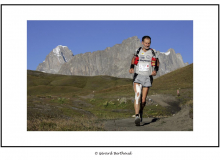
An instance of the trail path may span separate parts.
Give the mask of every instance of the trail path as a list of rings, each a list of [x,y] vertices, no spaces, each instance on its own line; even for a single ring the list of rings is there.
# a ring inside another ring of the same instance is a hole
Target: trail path
[[[179,112],[175,115],[171,117],[167,118],[156,119],[152,118],[143,118],[143,121],[140,126],[136,126],[134,122],[134,118],[123,119],[117,120],[110,120],[105,122],[105,130],[110,131],[192,131],[193,129],[193,119],[189,118],[189,109],[190,108],[186,107]]]
[[[115,120],[109,120],[104,123],[104,129],[108,131],[192,131],[193,129],[193,121],[194,120],[189,117],[189,113],[190,107],[186,106],[182,106],[180,109],[178,102],[175,98],[175,97],[163,95],[155,95],[147,97],[154,101],[154,103],[157,103],[164,107],[168,107],[174,111],[179,111],[171,117],[158,119],[156,118],[149,118],[143,117],[143,122],[141,122],[140,126],[136,126],[134,122],[134,118],[123,119]]]
[[[189,117],[189,113],[190,107],[186,106],[179,106],[179,101],[174,96],[168,95],[156,94],[158,95],[152,95],[147,97],[146,101],[150,104],[158,104],[169,109],[172,113],[177,113],[172,116],[167,118],[153,118],[143,117],[143,122],[141,122],[140,126],[136,126],[134,122],[134,118],[121,119],[115,120],[108,120],[104,122],[104,129],[107,131],[193,131],[193,121],[194,120]],[[94,96],[94,94],[90,94],[86,96],[81,96],[81,98],[86,99],[95,97]],[[85,106],[89,105],[80,100],[76,100],[75,102],[84,104],[84,106]],[[129,98],[133,100],[133,97]]]

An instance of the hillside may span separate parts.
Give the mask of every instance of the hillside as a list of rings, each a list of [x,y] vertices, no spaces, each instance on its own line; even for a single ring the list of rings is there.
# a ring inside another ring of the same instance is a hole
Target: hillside
[[[40,95],[56,94],[60,95],[61,94],[66,96],[70,96],[77,93],[78,94],[87,93],[93,91],[99,91],[105,89],[119,86],[123,85],[127,85],[131,84],[131,79],[122,78],[118,78],[109,76],[71,76],[55,74],[50,74],[37,71],[28,70],[27,73],[27,86],[28,90],[27,91],[28,95],[33,95],[42,94]]]
[[[187,88],[193,88],[193,64],[191,64],[187,66],[176,70],[167,74],[161,76],[154,80],[153,86],[152,89],[170,89]]]
[[[105,123],[106,121],[126,118],[130,118],[134,113],[133,105],[134,99],[134,92],[132,86],[132,80],[125,78],[119,78],[108,76],[72,76],[52,74],[28,70],[27,73],[27,119],[28,126],[27,130],[106,130]],[[162,76],[154,80],[152,87],[147,98],[147,103],[144,114],[144,117],[164,118],[169,117],[183,110],[191,117],[193,113],[192,109],[193,105],[193,63],[187,66]],[[180,130],[192,130],[192,120],[187,119],[190,125],[188,128],[177,128]],[[177,89],[180,92],[180,96],[177,96]],[[168,130],[172,130],[172,126]]]

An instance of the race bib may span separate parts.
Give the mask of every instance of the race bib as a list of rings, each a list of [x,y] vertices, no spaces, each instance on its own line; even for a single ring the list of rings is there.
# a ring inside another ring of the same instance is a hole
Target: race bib
[[[145,64],[139,64],[139,71],[149,71],[149,63]]]

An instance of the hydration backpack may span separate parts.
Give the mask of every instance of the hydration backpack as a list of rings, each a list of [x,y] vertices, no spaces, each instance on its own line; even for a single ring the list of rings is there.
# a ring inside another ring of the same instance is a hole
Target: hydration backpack
[[[136,57],[134,63],[136,66],[137,64],[139,60],[139,59],[138,55],[142,47],[138,47],[140,48],[136,51]],[[156,60],[157,58],[155,65],[155,70],[158,71],[159,70],[159,66],[157,66],[157,59],[159,63],[159,59],[157,57]],[[150,49],[152,52],[152,54],[155,58],[156,56],[154,50],[151,48]]]

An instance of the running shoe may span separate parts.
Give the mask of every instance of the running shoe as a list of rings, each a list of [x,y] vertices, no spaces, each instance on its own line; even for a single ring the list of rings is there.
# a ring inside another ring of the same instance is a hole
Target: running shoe
[[[136,126],[140,126],[140,120],[139,116],[136,116],[135,118],[135,122]]]

